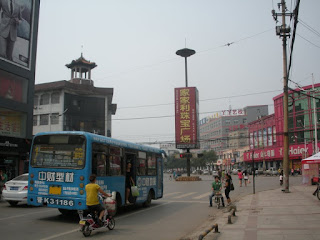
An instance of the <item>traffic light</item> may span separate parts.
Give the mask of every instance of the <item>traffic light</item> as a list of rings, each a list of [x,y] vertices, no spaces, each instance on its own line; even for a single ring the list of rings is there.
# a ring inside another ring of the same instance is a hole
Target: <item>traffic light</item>
[[[191,158],[192,158],[192,153],[180,153],[180,158],[186,158],[184,159]]]

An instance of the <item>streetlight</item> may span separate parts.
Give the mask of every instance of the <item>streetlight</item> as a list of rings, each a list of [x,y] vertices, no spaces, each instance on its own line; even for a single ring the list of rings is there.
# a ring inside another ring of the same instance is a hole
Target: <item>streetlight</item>
[[[181,49],[176,52],[176,54],[180,56],[185,58],[185,73],[186,87],[188,87],[188,83],[187,66],[187,58],[195,54],[196,53],[195,50],[190,49],[186,48],[182,49]]]
[[[182,49],[181,49],[177,51],[176,50],[176,54],[180,56],[185,58],[185,79],[186,87],[188,87],[188,83],[187,66],[187,58],[195,54],[196,53],[195,50],[190,49],[186,48]],[[190,176],[190,158],[189,154],[187,154],[187,176]],[[190,148],[187,148],[187,153],[191,153],[190,152]]]

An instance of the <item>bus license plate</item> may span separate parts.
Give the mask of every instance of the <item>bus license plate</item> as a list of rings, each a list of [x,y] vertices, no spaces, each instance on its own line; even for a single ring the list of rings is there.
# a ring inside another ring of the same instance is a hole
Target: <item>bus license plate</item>
[[[57,195],[61,195],[61,186],[50,186],[49,190],[49,194]]]

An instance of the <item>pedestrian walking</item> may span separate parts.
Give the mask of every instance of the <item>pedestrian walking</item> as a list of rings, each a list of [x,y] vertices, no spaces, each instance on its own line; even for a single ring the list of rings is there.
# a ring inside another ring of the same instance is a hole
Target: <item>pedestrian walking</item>
[[[244,184],[245,182],[245,187],[247,187],[247,183],[249,178],[247,171],[248,170],[244,170],[242,174],[243,174]]]
[[[281,187],[283,184],[283,175],[281,173],[279,176],[280,184]]]
[[[2,197],[2,190],[4,186],[5,182],[7,182],[7,175],[1,168],[0,171],[0,201]]]
[[[243,174],[239,168],[238,172],[239,186],[242,187],[242,184]]]
[[[228,207],[231,203],[231,199],[229,195],[229,194],[231,190],[232,179],[230,175],[228,174],[226,174],[225,190],[225,195],[227,199]]]

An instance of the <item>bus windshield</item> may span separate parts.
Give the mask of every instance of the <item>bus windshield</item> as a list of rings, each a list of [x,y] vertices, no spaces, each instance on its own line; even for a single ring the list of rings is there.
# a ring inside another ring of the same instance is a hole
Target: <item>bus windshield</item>
[[[32,153],[31,166],[34,167],[57,168],[74,169],[83,169],[85,162],[85,137],[78,135],[44,135],[40,136],[37,136],[34,140]]]

